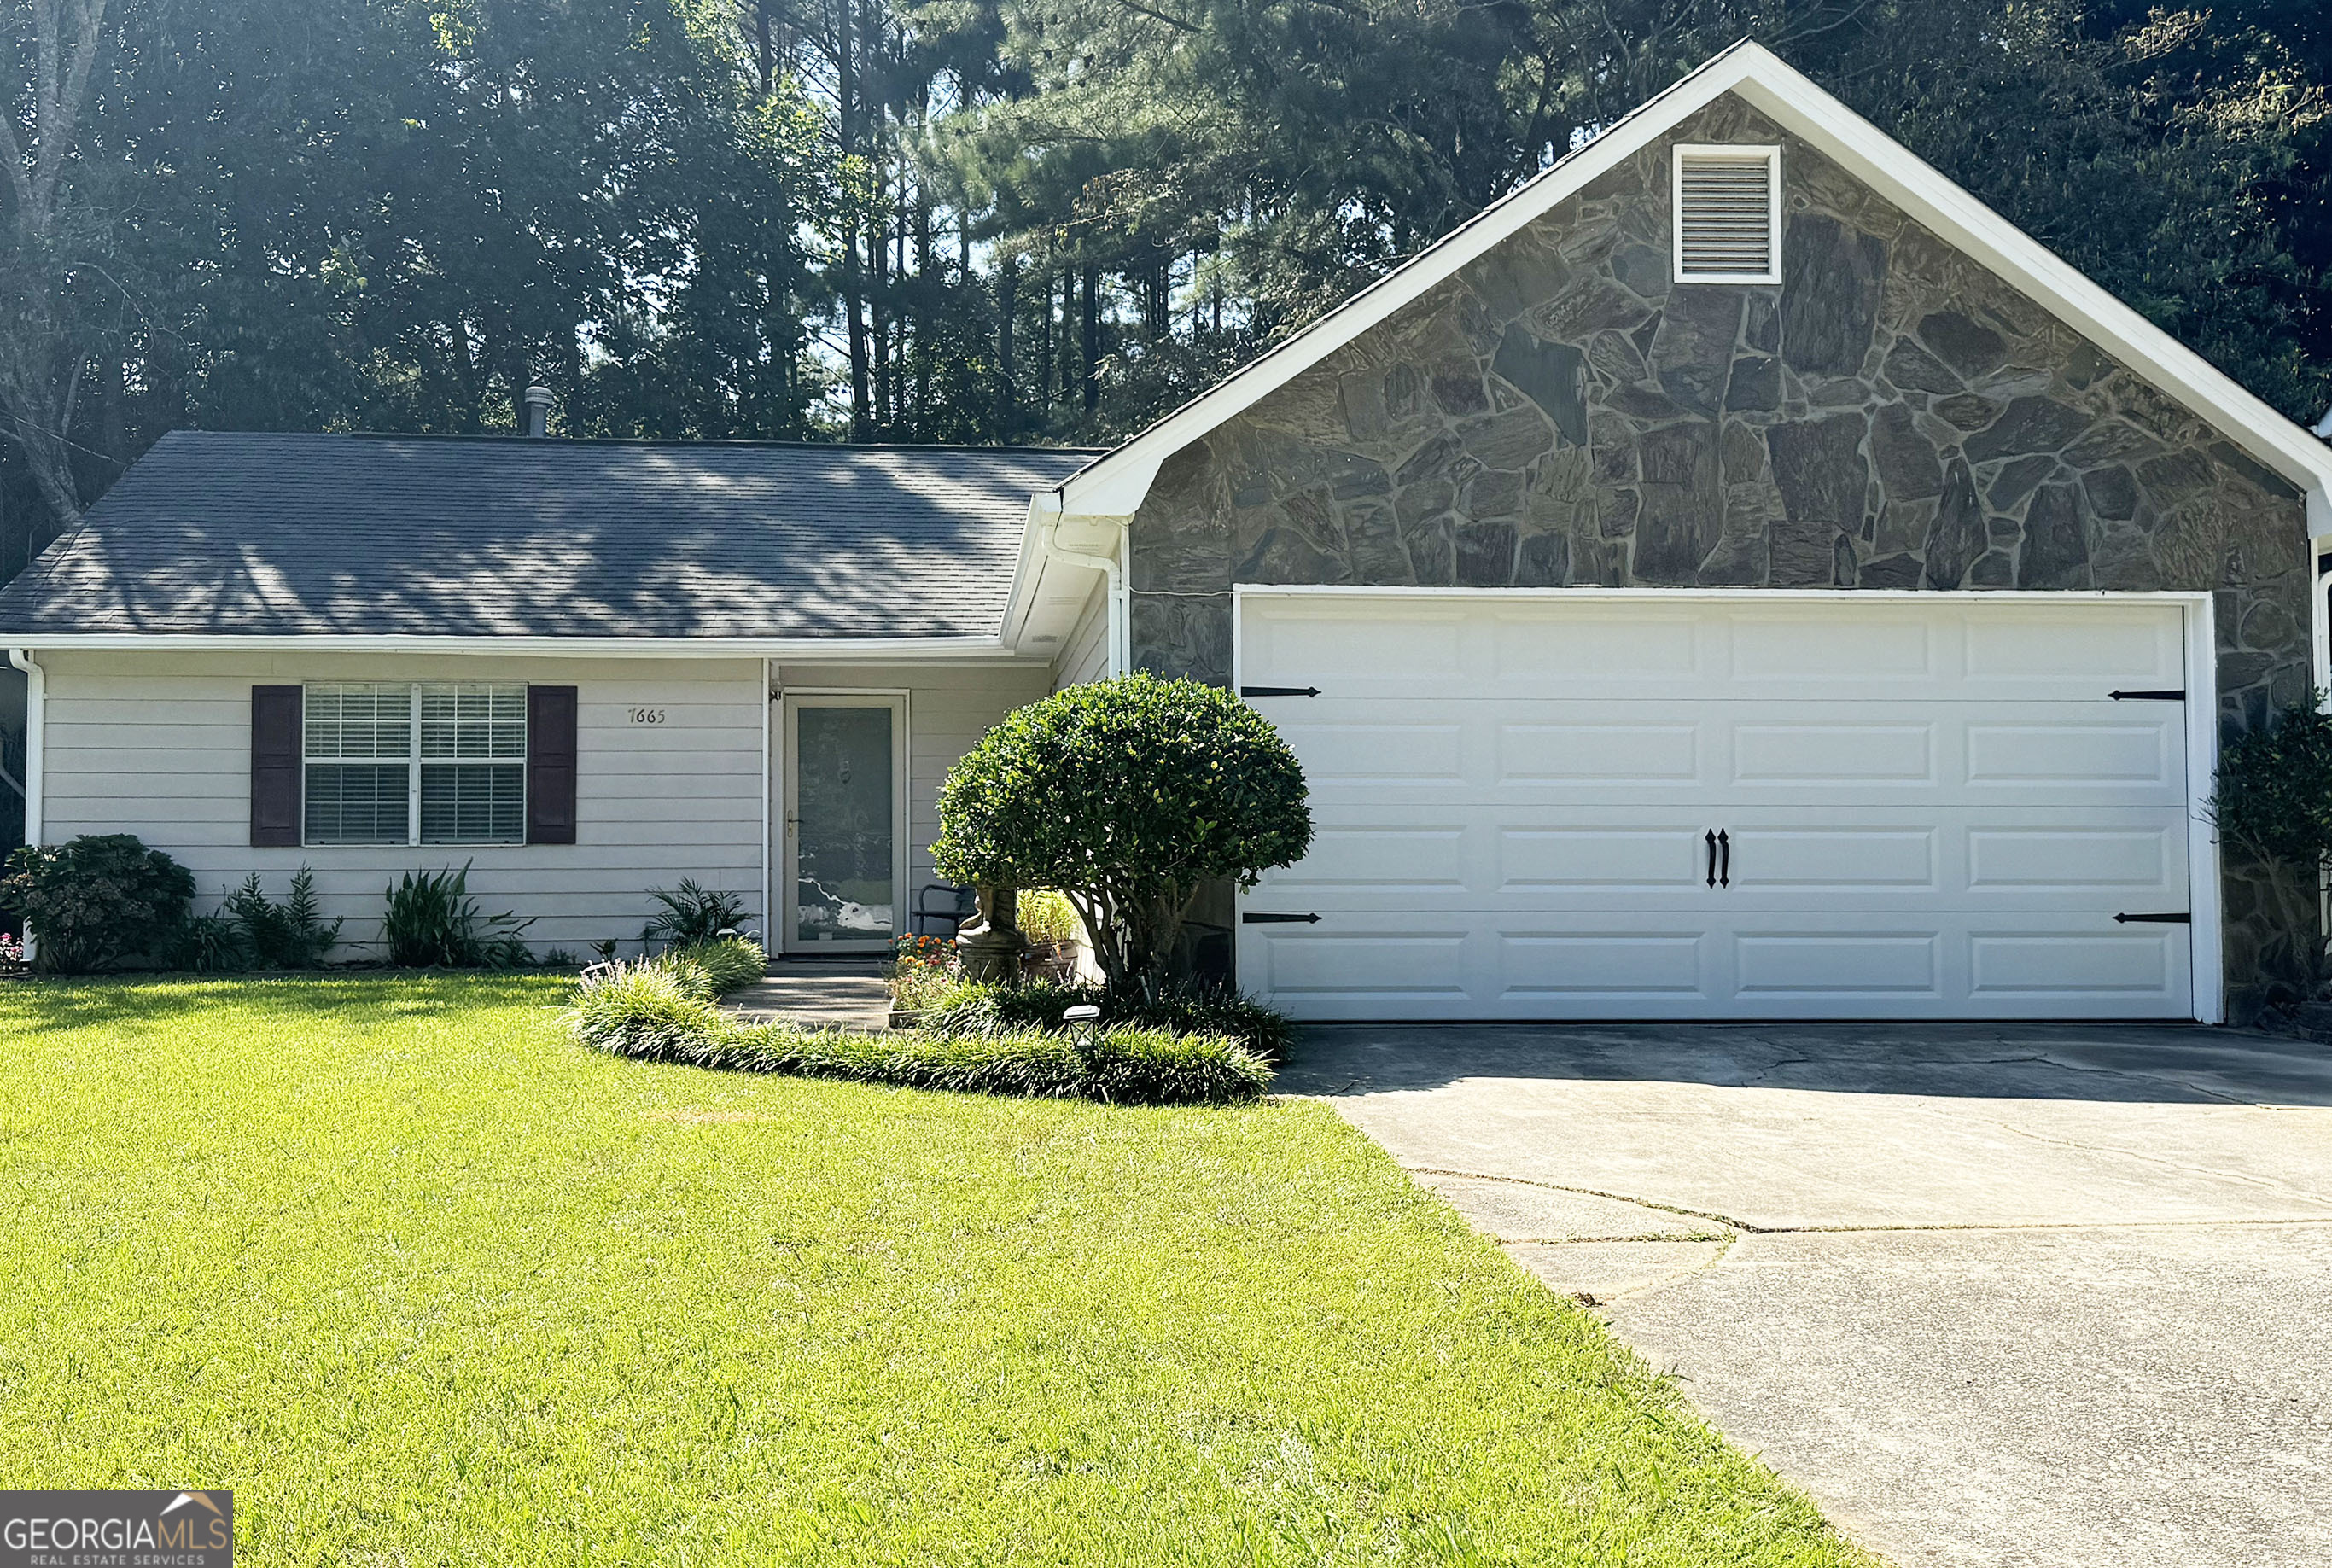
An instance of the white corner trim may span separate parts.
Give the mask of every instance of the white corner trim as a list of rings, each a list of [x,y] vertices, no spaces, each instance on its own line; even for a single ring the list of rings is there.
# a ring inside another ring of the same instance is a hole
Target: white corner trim
[[[1061,510],[1070,514],[1129,517],[1138,509],[1164,458],[1258,402],[1344,344],[1388,318],[1729,91],[1892,199],[1911,217],[2024,292],[2140,377],[2204,418],[2251,457],[2306,492],[2309,534],[2332,536],[2332,450],[2095,283],[1758,43],[1744,41],[1722,53],[1591,142],[1302,330],[1054,489]]]
[[[25,843],[36,846],[43,843],[45,703],[45,671],[32,656],[33,649],[12,646],[8,651],[9,664],[27,675],[25,776],[23,780]]]
[[[772,750],[772,711],[781,700],[777,690],[778,669],[774,662],[765,657],[760,663],[760,787],[761,919],[764,953],[776,953],[777,923],[775,854],[773,843],[776,770]]]
[[[11,647],[8,651],[9,664],[27,675],[25,778],[24,783],[24,833],[26,845],[36,846],[44,843],[43,810],[43,804],[45,703],[45,673],[27,647]],[[29,961],[37,956],[37,935],[28,922],[22,932],[24,959]]]
[[[2190,953],[2193,969],[2193,1000],[2196,1020],[2208,1026],[2225,1022],[2223,909],[2224,882],[2217,832],[2204,811],[2214,794],[2219,738],[2214,596],[2203,593],[2183,597],[2186,657],[2185,746],[2187,763]]]

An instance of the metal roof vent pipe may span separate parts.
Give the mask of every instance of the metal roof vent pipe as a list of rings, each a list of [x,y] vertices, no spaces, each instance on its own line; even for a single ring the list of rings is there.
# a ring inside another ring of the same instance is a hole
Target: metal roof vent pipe
[[[551,390],[540,385],[528,386],[522,394],[526,435],[530,438],[545,438],[548,435],[548,419],[555,398]]]

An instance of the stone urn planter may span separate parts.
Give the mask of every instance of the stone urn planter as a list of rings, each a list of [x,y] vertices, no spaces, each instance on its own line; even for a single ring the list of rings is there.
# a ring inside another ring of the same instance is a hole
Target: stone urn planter
[[[964,978],[975,983],[1008,985],[1018,983],[1030,942],[1018,925],[1017,889],[1007,887],[983,887],[977,890],[977,912],[972,922],[961,928],[955,942]]]

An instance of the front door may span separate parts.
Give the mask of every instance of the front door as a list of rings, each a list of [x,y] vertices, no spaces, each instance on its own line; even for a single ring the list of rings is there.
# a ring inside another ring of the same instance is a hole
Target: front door
[[[801,694],[785,698],[784,885],[778,924],[784,951],[808,953],[884,951],[903,927],[904,821],[904,701],[903,697],[855,694]]]

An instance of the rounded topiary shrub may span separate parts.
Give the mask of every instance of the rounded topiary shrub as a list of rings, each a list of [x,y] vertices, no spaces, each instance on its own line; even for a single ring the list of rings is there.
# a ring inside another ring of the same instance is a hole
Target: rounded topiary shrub
[[[1112,988],[1133,986],[1164,972],[1184,921],[1205,883],[1226,878],[1251,887],[1264,870],[1293,865],[1309,847],[1313,830],[1302,767],[1269,722],[1230,693],[1198,683],[1138,674],[1070,688],[1016,712],[984,737],[951,770],[938,800],[941,829],[931,850],[940,874],[963,884],[1058,889],[1075,907]]]
[[[163,852],[149,849],[133,835],[81,836],[62,846],[23,846],[10,854],[0,884],[0,902],[22,913],[37,941],[37,967],[45,970],[77,972],[166,961],[177,951],[180,932],[188,922],[195,885],[191,874]]]

